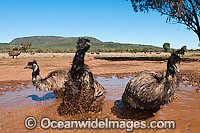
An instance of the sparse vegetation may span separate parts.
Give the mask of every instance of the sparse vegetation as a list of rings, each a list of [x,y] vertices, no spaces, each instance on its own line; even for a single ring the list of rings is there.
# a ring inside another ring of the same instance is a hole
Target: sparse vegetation
[[[19,48],[15,47],[14,46],[13,51],[17,51],[18,49]]]
[[[31,47],[32,43],[32,41],[30,40],[26,41],[22,41],[22,42],[23,43],[19,44],[19,48],[21,52],[27,52],[27,50]]]
[[[184,46],[182,48],[176,51],[178,54],[185,55],[186,50],[187,52],[187,48],[188,47]]]
[[[13,50],[10,48],[20,46],[19,48],[23,47],[23,48],[27,49],[24,51],[28,52],[49,53],[74,53],[76,50],[76,42],[78,39],[78,37],[72,37],[68,38],[52,36],[34,36],[36,37],[31,37],[17,38],[10,42],[9,44],[3,45],[2,46],[7,47],[6,49],[1,48],[1,45],[0,46],[0,52],[7,52]],[[162,51],[162,48],[150,45],[130,44],[125,44],[110,42],[103,42],[95,38],[91,37],[85,37],[87,38],[91,41],[92,45],[91,49],[87,52],[95,52],[93,53],[100,52],[130,52],[132,53],[145,51],[148,52],[158,52]]]
[[[8,52],[13,50],[14,47],[18,48],[21,52],[34,53],[75,53],[76,49],[76,42],[78,39],[78,37],[65,38],[63,37],[48,37],[42,36],[40,37],[31,37],[19,38],[15,39],[9,43],[0,43],[0,52],[3,53],[8,53]],[[164,51],[163,48],[150,45],[130,44],[125,44],[110,42],[103,42],[95,38],[90,37],[86,37],[91,40],[92,45],[90,49],[87,51],[90,53],[94,53],[99,52],[97,53],[106,52],[129,52],[134,54],[138,52],[146,52],[144,53],[151,52],[159,52],[157,53]]]
[[[170,49],[170,43],[164,43],[163,46],[164,52],[168,52]]]

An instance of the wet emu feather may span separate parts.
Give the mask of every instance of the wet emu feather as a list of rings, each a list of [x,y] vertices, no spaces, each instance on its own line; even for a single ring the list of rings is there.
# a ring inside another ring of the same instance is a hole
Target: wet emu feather
[[[95,78],[92,73],[89,69],[87,65],[84,64],[84,59],[86,51],[89,49],[90,45],[91,45],[89,40],[84,38],[80,38],[77,43],[77,49],[73,62],[72,66],[67,75],[67,80],[65,83],[65,90],[64,94],[63,101],[58,108],[58,111],[60,115],[66,114],[70,114],[83,113],[91,111],[94,112],[98,112],[102,110],[103,101],[105,97],[105,90],[102,85],[99,84],[95,79]]]
[[[40,90],[43,89],[46,91],[54,91],[56,97],[59,98],[63,96],[63,90],[62,90],[64,87],[64,83],[67,79],[66,75],[68,71],[64,70],[56,70],[49,73],[46,77],[42,79],[40,75],[40,70],[38,65],[36,61],[35,60],[33,61],[28,63],[26,67],[23,69],[27,69],[28,68],[33,70],[32,75],[32,82],[34,86]]]
[[[176,72],[180,72],[179,71],[180,58],[176,52],[173,52],[169,58],[168,60],[167,67],[167,71],[161,75],[157,73],[150,71],[143,71],[137,75],[132,79],[129,81],[126,87],[122,97],[123,102],[127,108],[131,109],[136,109],[149,111],[154,112],[158,111],[162,105],[173,101],[175,91],[176,91],[179,81],[179,79]]]

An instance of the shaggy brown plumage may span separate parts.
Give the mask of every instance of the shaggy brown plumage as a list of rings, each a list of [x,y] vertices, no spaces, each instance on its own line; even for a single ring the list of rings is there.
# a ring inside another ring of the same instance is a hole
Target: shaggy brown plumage
[[[32,82],[35,87],[36,85],[36,88],[41,89],[39,90],[44,89],[46,91],[54,91],[54,92],[57,98],[58,97],[62,97],[63,94],[64,82],[67,81],[67,77],[66,76],[68,72],[69,71],[63,70],[58,70],[50,72],[46,77],[42,79],[40,75],[40,72],[39,67],[36,61],[34,60],[33,62],[29,62],[25,68],[24,69],[28,68],[33,70],[32,75]]]
[[[172,101],[173,101],[174,95],[175,92],[178,84],[178,80],[176,72],[177,70],[179,73],[179,68],[180,58],[176,52],[173,52],[171,56],[168,61],[167,68],[167,72],[162,75],[160,75],[157,73],[150,71],[144,71],[135,76],[133,79],[131,79],[127,85],[123,94],[122,99],[125,105],[126,106],[131,109],[131,108],[136,109],[146,110],[150,111],[155,112],[160,109],[161,105],[163,105]]]
[[[13,57],[13,60],[15,55],[16,57],[20,55],[21,53],[21,52],[17,50],[12,50],[14,51],[10,51],[8,54],[8,55]]]
[[[58,111],[60,115],[65,114],[71,114],[88,112],[89,111],[98,112],[102,110],[103,101],[105,97],[105,90],[95,79],[95,78],[92,73],[89,69],[87,65],[84,64],[84,60],[85,52],[89,49],[90,45],[89,40],[87,39],[83,39],[83,38],[78,40],[77,45],[77,51],[75,55],[71,69],[69,71],[68,76],[67,74],[68,79],[65,83],[65,91],[63,99],[63,103],[59,106]]]

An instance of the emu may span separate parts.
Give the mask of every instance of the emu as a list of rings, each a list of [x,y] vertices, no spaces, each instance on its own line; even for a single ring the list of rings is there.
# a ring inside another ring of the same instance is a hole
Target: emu
[[[90,48],[90,40],[89,40],[85,38],[80,38],[77,42],[77,49],[76,53],[74,57],[72,66],[68,73],[67,77],[68,77],[67,81],[65,83],[65,89],[63,100],[59,107],[58,106],[58,111],[60,115],[66,114],[70,114],[83,113],[91,111],[94,112],[98,112],[102,110],[103,101],[105,97],[105,90],[103,86],[98,83],[92,73],[89,69],[87,65],[84,64],[84,59],[86,51]]]
[[[13,60],[15,55],[17,59],[17,55],[18,57],[21,53],[21,52],[17,50],[12,50],[14,51],[10,51],[8,54],[8,55],[13,57]]]
[[[140,73],[130,80],[126,86],[125,90],[122,97],[122,100],[125,106],[130,109],[135,109],[144,110],[152,112],[157,112],[160,108],[161,106],[165,104],[173,101],[175,91],[176,91],[178,84],[179,79],[177,75],[177,72],[179,72],[180,57],[179,57],[177,52],[173,52],[169,58],[168,60],[167,67],[167,71],[161,75],[158,74],[152,71],[144,71]]]
[[[50,72],[46,77],[42,79],[40,75],[40,70],[38,65],[36,61],[35,60],[31,62],[28,62],[27,66],[23,68],[26,69],[31,69],[33,70],[32,75],[32,82],[34,86],[40,90],[43,89],[46,91],[54,91],[56,97],[59,98],[63,96],[63,90],[62,90],[64,87],[64,83],[67,79],[67,77],[66,76],[68,71],[64,70],[58,70]]]

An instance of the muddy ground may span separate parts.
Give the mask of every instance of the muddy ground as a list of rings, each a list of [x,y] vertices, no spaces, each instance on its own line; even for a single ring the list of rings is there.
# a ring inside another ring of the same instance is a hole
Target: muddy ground
[[[107,117],[112,120],[132,119],[133,118],[119,117],[124,115],[122,114],[117,114],[116,108],[114,108],[114,102],[118,102],[115,100],[110,100],[108,99],[104,101],[103,111],[97,114],[91,113],[85,115],[71,116],[59,116],[57,112],[57,108],[60,104],[60,100],[56,99],[53,103],[44,102],[37,104],[29,106],[25,105],[18,107],[16,102],[12,103],[8,103],[0,105],[0,132],[26,132],[30,131],[25,128],[24,123],[24,119],[28,116],[34,116],[38,121],[38,126],[32,131],[35,132],[41,131],[42,132],[56,131],[60,132],[65,131],[71,131],[73,130],[55,130],[51,129],[47,130],[43,130],[39,125],[39,120],[43,117],[48,117],[54,120],[68,120],[85,119],[88,117],[94,118],[97,117],[103,119]],[[181,107],[178,103],[183,100],[178,93],[176,100],[172,103],[160,110],[162,113],[167,114],[164,118],[161,116],[159,111],[151,116],[145,118],[148,122],[152,120],[174,120],[178,121],[175,132],[198,132],[200,129],[199,125],[200,119],[200,105],[198,101],[200,97],[200,90],[199,92],[200,84],[200,62],[198,61],[200,57],[192,57],[192,59],[197,59],[196,61],[192,60],[188,60],[184,62],[181,62],[180,69],[181,70],[180,75],[182,79],[182,83],[184,83],[186,88],[188,87],[194,86],[195,89],[191,91],[192,95],[190,96],[194,99],[197,99],[196,104],[192,103],[196,107],[187,112],[179,112]],[[86,56],[85,62],[96,77],[101,77],[110,78],[114,76],[121,78],[133,76],[141,71],[146,70],[150,70],[158,72],[164,72],[166,69],[166,61],[132,60],[116,60],[114,61],[102,59],[96,59],[90,56]],[[14,86],[19,86],[23,84],[31,84],[31,70],[23,69],[28,62],[33,60],[33,58],[20,58],[16,59],[4,58],[0,58],[0,97],[6,95],[5,91],[6,92],[13,91],[11,92],[19,91]],[[38,62],[40,69],[41,76],[44,77],[51,71],[59,69],[69,69],[71,65],[73,57],[35,57],[34,59]],[[133,130],[136,132],[174,132],[174,130]],[[109,132],[114,130],[104,130],[74,130],[73,131],[88,132]],[[188,119],[183,121],[179,121],[186,115]],[[113,131],[119,132],[126,130],[115,130]],[[178,116],[173,116],[177,113],[182,114]],[[4,86],[12,86],[14,87],[9,88]],[[195,114],[195,118],[191,117]],[[128,112],[121,112],[125,114]]]

